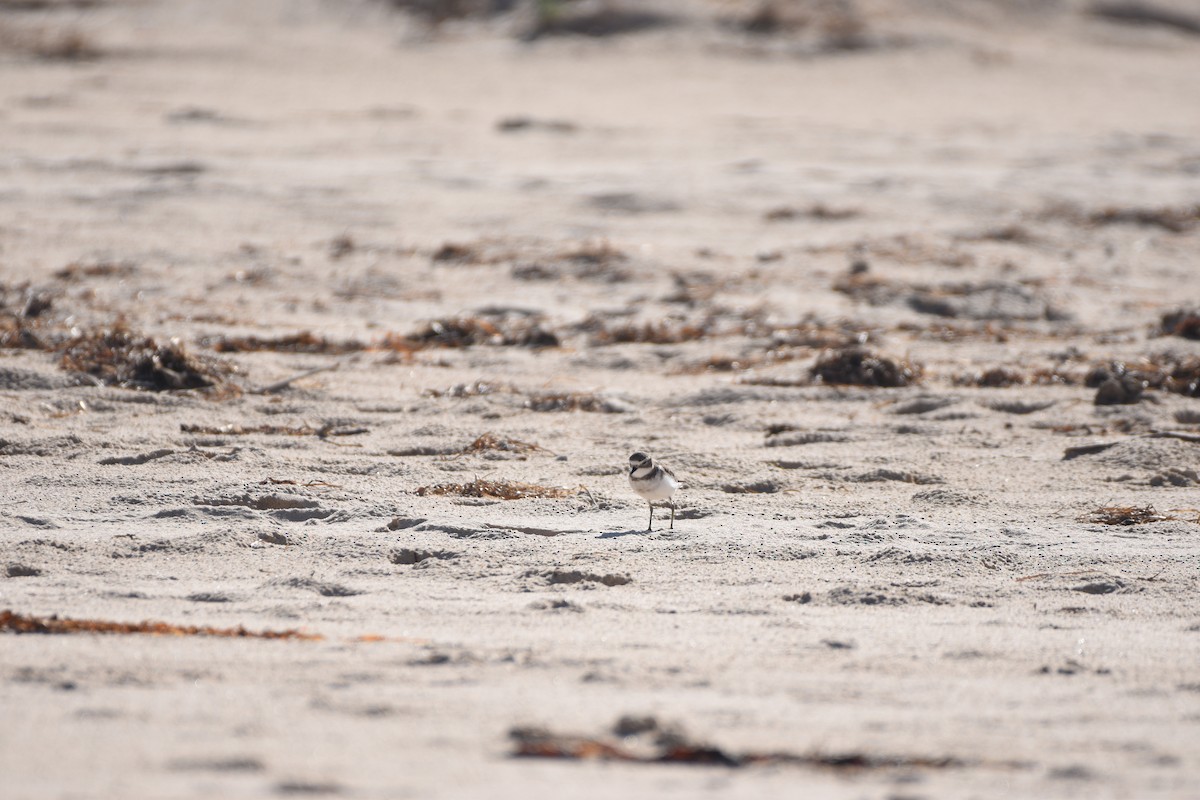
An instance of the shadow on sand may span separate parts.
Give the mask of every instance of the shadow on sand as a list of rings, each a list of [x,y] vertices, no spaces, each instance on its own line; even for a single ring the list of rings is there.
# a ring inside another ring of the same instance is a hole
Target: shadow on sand
[[[645,535],[651,533],[650,531],[642,530],[613,531],[600,534],[597,538],[606,539],[616,538],[633,535]]]

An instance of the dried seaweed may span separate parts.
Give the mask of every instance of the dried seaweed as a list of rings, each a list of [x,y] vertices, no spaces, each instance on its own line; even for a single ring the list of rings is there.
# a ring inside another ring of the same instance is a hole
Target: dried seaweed
[[[56,615],[45,618],[14,613],[10,610],[0,611],[0,630],[20,634],[61,634],[84,633],[115,634],[144,634],[164,636],[193,636],[301,640],[320,640],[324,637],[295,630],[254,632],[241,627],[233,628],[217,628],[205,626],[182,626],[156,621],[148,621],[137,623],[123,623],[100,620],[80,620],[60,618]]]
[[[550,487],[511,481],[491,481],[477,478],[469,483],[461,484],[450,483],[419,487],[416,491],[419,496],[436,495],[451,495],[465,497],[488,498],[507,500],[555,498],[569,497],[584,491],[583,487],[570,488],[562,487]]]
[[[404,335],[388,332],[379,339],[369,343],[357,339],[331,340],[308,331],[268,338],[254,336],[210,338],[202,341],[218,352],[257,352],[261,351],[332,355],[341,355],[360,352],[387,352],[410,356],[417,351],[431,347],[454,348],[482,345],[546,348],[559,346],[558,336],[526,318],[490,320],[476,317],[463,317],[432,321],[415,333]]]
[[[901,234],[883,239],[863,241],[854,248],[864,256],[910,265],[927,265],[931,264],[956,268],[974,266],[976,258],[972,252],[939,242],[929,240],[922,236]],[[866,264],[866,260],[860,259],[861,263]]]
[[[855,218],[862,214],[861,210],[852,208],[833,208],[821,203],[815,203],[804,209],[799,209],[788,206],[771,209],[764,214],[764,220],[768,222],[793,221],[801,219],[808,219],[822,221],[840,221]]]
[[[414,353],[421,349],[421,345],[415,342],[411,338],[389,331],[381,338],[372,343],[369,349],[374,352],[384,352],[390,354],[382,361],[386,363],[409,363],[412,359]]]
[[[1148,387],[1195,398],[1200,397],[1200,358],[1182,358],[1170,357],[1157,363],[1151,362],[1153,369],[1149,371],[1142,370],[1141,374],[1147,382]]]
[[[704,315],[692,320],[677,320],[612,323],[607,315],[593,312],[577,325],[578,330],[588,333],[590,344],[597,346],[628,343],[653,344],[676,344],[719,337],[738,336],[764,336],[777,332],[793,332],[806,323],[800,323],[796,326],[774,328],[766,323],[763,312],[757,309],[741,310],[710,308]]]
[[[234,424],[222,426],[209,426],[190,424],[181,424],[180,429],[183,433],[206,435],[234,436],[260,434],[273,435],[302,436],[315,435],[318,430],[307,425],[297,426],[260,425],[248,426]]]
[[[677,371],[682,374],[691,374],[709,372],[740,372],[766,363],[762,355],[741,356],[715,355],[701,361],[682,367]]]
[[[969,386],[985,388],[1006,388],[1016,386],[1045,385],[1075,385],[1079,383],[1078,377],[1053,369],[1041,368],[1028,371],[1022,371],[1016,367],[996,366],[953,377],[952,383],[957,386]]]
[[[218,352],[282,352],[312,354],[339,355],[363,351],[369,349],[369,345],[357,340],[332,341],[309,331],[303,331],[267,339],[255,336],[235,337],[217,337],[201,341]]]
[[[811,354],[804,349],[779,348],[740,356],[722,355],[714,355],[701,361],[685,365],[677,370],[677,374],[694,374],[708,372],[743,372],[753,368],[774,366],[807,357]]]
[[[826,349],[849,347],[855,345],[864,345],[876,338],[878,332],[865,326],[845,320],[831,323],[810,319],[806,319],[796,323],[775,325],[770,328],[770,335],[773,343],[799,347]]]
[[[869,274],[869,271],[856,269],[836,279],[832,285],[832,290],[846,295],[857,302],[863,302],[875,306],[884,305],[891,302],[900,296],[907,287],[892,281]]]
[[[904,301],[909,307],[918,312],[942,317],[973,317],[977,319],[1010,318],[991,314],[983,307],[972,310],[966,307],[971,295],[985,296],[989,293],[1008,292],[1022,293],[1021,299],[1027,302],[1031,300],[1024,288],[1000,282],[987,282],[978,284],[960,283],[947,283],[936,285],[903,282],[872,275],[866,261],[856,261],[849,271],[836,279],[832,285],[833,290],[846,295],[855,301],[874,306],[881,306]],[[1022,318],[1041,318],[1045,313],[1016,315]]]
[[[782,0],[762,0],[753,9],[743,15],[732,16],[722,20],[725,25],[750,34],[764,36],[785,33],[795,33],[805,28],[813,21],[808,9],[802,9],[799,4],[782,2]]]
[[[1157,207],[1111,206],[1092,210],[1088,210],[1070,202],[1059,202],[1047,206],[1041,213],[1042,219],[1059,219],[1075,225],[1090,227],[1120,224],[1136,225],[1144,227],[1157,227],[1172,233],[1184,233],[1200,225],[1200,204],[1174,207],[1168,206]]]
[[[40,27],[23,30],[8,27],[0,28],[0,49],[49,61],[81,61],[97,59],[106,54],[87,33],[72,25],[61,27]],[[37,8],[36,0],[26,0],[35,4],[30,7]]]
[[[482,380],[477,380],[471,383],[464,383],[456,384],[445,389],[429,389],[422,392],[423,396],[438,398],[444,397],[455,398],[464,398],[486,396],[498,393],[513,393],[518,391],[516,387],[507,383]]]
[[[894,360],[879,356],[863,348],[851,347],[825,353],[819,358],[810,371],[812,378],[827,384],[890,387],[903,387],[918,382],[923,369],[917,364],[904,360]]]
[[[1140,399],[1143,390],[1150,389],[1165,391],[1189,397],[1200,397],[1200,358],[1162,354],[1142,359],[1138,364],[1130,364],[1117,360],[1095,366],[1088,372],[1084,382],[1089,388],[1097,388],[1096,404],[1135,403]]]
[[[673,291],[662,299],[666,302],[683,304],[692,307],[711,304],[718,296],[734,289],[746,280],[740,275],[718,275],[708,271],[695,270],[686,272],[678,271],[672,273]]]
[[[538,131],[561,134],[575,133],[580,127],[571,121],[556,119],[543,119],[522,115],[502,118],[498,120],[495,127],[497,131],[504,133],[531,131]]]
[[[1047,336],[1044,332],[1002,321],[991,320],[973,324],[967,324],[942,321],[932,321],[925,323],[902,322],[896,326],[895,331],[911,334],[919,338],[945,342],[973,341],[974,340],[1007,343],[1014,337],[1034,338]],[[1058,336],[1066,335],[1066,332],[1059,332]]]
[[[22,317],[14,316],[0,316],[0,349],[53,350],[52,345],[46,340],[36,324]]]
[[[558,280],[568,276],[584,280],[614,283],[628,281],[634,276],[625,266],[630,259],[627,254],[604,239],[573,242],[553,251],[537,246],[517,247],[510,243],[481,240],[466,244],[448,243],[432,255],[435,263],[470,265],[512,262],[511,273],[515,279],[534,281]]]
[[[135,273],[136,267],[133,263],[124,261],[98,261],[89,263],[73,262],[54,273],[54,277],[65,282],[73,282],[85,277],[129,277]]]
[[[61,346],[60,365],[64,370],[89,375],[101,384],[141,390],[156,391],[211,389],[226,393],[237,393],[237,389],[224,380],[233,367],[220,363],[191,356],[177,340],[164,345],[151,338],[131,331],[121,322],[110,328],[76,335]]]
[[[866,20],[852,3],[828,3],[796,2],[792,0],[759,0],[756,4],[737,13],[720,17],[721,24],[735,31],[762,38],[786,36],[792,41],[809,31],[811,43],[804,47],[802,51],[815,54],[857,50],[883,45],[886,41],[870,35]],[[793,42],[789,47],[794,51],[796,46]]]
[[[360,435],[369,432],[367,428],[339,426],[332,423],[328,423],[317,428],[308,425],[296,426],[280,426],[267,424],[254,426],[244,426],[235,424],[223,426],[209,426],[181,424],[181,432],[194,434],[226,436],[235,436],[261,434],[268,435],[303,436],[318,436],[319,438]]]
[[[1148,208],[1134,207],[1109,207],[1087,214],[1087,221],[1093,225],[1132,224],[1145,227],[1157,227],[1173,233],[1184,233],[1200,225],[1200,204],[1190,206]]]
[[[545,329],[536,321],[527,317],[515,318],[498,318],[494,321],[478,317],[460,317],[432,321],[422,330],[407,337],[416,347],[434,347],[457,348],[480,345],[529,347],[534,349],[555,348],[561,345],[558,335]]]
[[[518,252],[512,243],[496,238],[482,238],[469,242],[445,242],[429,256],[434,264],[446,266],[468,266],[487,265],[513,261],[518,257]]]
[[[0,283],[0,348],[17,349],[52,350],[53,345],[44,329],[44,318],[53,306],[54,296],[49,292],[35,288],[27,283],[12,286]]]
[[[1028,246],[1036,243],[1038,239],[1026,227],[1016,224],[1011,224],[986,229],[976,232],[959,234],[955,236],[956,240],[966,242],[1000,242],[1024,245]]]
[[[572,263],[576,267],[575,274],[578,278],[618,282],[628,280],[632,275],[618,266],[628,261],[630,257],[605,239],[581,241],[556,253],[556,259]]]
[[[425,346],[456,348],[503,342],[503,335],[496,325],[486,320],[475,318],[433,320],[423,329],[412,335],[413,340]]]
[[[592,314],[583,321],[579,327],[590,332],[590,343],[597,346],[626,343],[675,344],[703,339],[711,335],[704,324],[697,325],[685,323],[658,322],[630,323],[611,325],[598,315]]]
[[[330,259],[335,261],[341,259],[357,250],[358,246],[353,238],[348,234],[342,234],[331,240],[329,244],[328,251]]]
[[[1004,388],[1015,386],[1026,385],[1027,376],[1014,368],[1000,367],[993,367],[967,376],[963,376],[954,380],[955,385],[966,385],[993,388]]]
[[[1174,517],[1156,512],[1152,506],[1148,505],[1143,507],[1134,507],[1108,506],[1100,507],[1077,518],[1078,521],[1110,525],[1131,526],[1175,519]]]
[[[457,455],[473,454],[488,451],[496,451],[516,453],[552,452],[536,444],[504,437],[499,437],[491,432],[487,432],[478,437],[471,443],[462,449]]]
[[[578,411],[596,413],[620,413],[627,410],[622,403],[616,402],[612,399],[589,393],[563,392],[552,392],[528,395],[524,405],[528,409],[539,412],[567,412]]]
[[[1165,313],[1162,315],[1158,333],[1165,336],[1177,336],[1188,339],[1200,340],[1200,308],[1192,308],[1188,309],[1181,309]]]
[[[436,263],[471,264],[482,263],[483,259],[479,249],[476,245],[461,243],[447,242],[442,245],[431,256],[431,260]]]
[[[514,279],[529,281],[546,281],[559,280],[562,276],[562,270],[556,266],[537,263],[526,263],[512,266],[511,274]]]

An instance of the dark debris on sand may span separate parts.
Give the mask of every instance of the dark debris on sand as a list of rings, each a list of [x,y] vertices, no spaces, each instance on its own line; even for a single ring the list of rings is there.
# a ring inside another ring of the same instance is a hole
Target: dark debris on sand
[[[607,398],[595,394],[578,392],[548,392],[529,395],[524,404],[527,409],[538,412],[570,412],[577,411],[595,413],[622,413],[630,410],[628,405],[614,398]]]
[[[47,618],[15,613],[10,610],[0,611],[0,631],[22,634],[65,634],[82,633],[105,634],[142,634],[166,636],[198,636],[232,638],[248,638],[318,640],[323,637],[294,630],[253,632],[242,627],[234,628],[216,628],[205,626],[183,626],[154,621],[127,623],[99,620],[59,618],[56,614]]]
[[[705,339],[714,334],[709,321],[703,321],[695,324],[669,321],[613,324],[601,315],[591,314],[578,325],[579,329],[588,333],[590,343],[598,346],[631,343],[654,344],[674,344]]]
[[[1158,331],[1159,335],[1180,337],[1193,340],[1200,340],[1200,308],[1191,308],[1189,309],[1180,309],[1162,314]]]
[[[477,478],[470,482],[463,484],[440,484],[432,486],[421,486],[416,491],[419,496],[434,495],[450,495],[464,497],[487,498],[510,500],[538,498],[562,498],[572,496],[580,492],[581,488],[549,487],[519,482],[502,480],[492,481]]]
[[[241,392],[226,377],[235,371],[232,365],[191,355],[177,339],[162,344],[148,335],[133,330],[120,318],[107,327],[93,329],[67,328],[55,306],[56,293],[26,285],[12,287],[0,284],[0,348],[37,350],[58,354],[60,369],[86,377],[91,383],[145,391],[207,390],[222,396],[232,396]],[[107,274],[106,269],[96,274]]]
[[[1025,371],[1015,367],[1003,366],[996,366],[954,377],[953,382],[955,386],[971,386],[985,388],[1007,388],[1017,386],[1040,385],[1074,385],[1078,383],[1077,377],[1054,368],[1041,368]]]
[[[334,341],[308,331],[301,331],[296,333],[266,338],[254,336],[232,337],[219,337],[202,342],[218,352],[227,353],[262,352],[279,352],[311,354],[337,355],[360,352],[369,348],[368,344],[355,340]]]
[[[610,731],[594,736],[563,734],[537,727],[517,727],[509,732],[513,757],[579,760],[616,761],[639,764],[714,766],[733,768],[757,766],[795,766],[853,772],[877,769],[942,769],[972,766],[990,766],[998,768],[1018,768],[1026,765],[1013,762],[998,762],[986,765],[950,757],[903,756],[870,754],[862,752],[828,753],[797,753],[781,751],[759,751],[737,752],[693,740],[676,727],[663,725],[653,716],[626,716],[620,718]]]
[[[763,217],[764,221],[773,222],[792,221],[806,219],[821,221],[840,221],[855,218],[862,214],[861,210],[854,208],[841,208],[829,207],[822,203],[816,203],[804,208],[797,208],[790,206],[782,206],[771,209],[764,213]]]
[[[1157,227],[1172,233],[1183,233],[1191,230],[1200,225],[1200,204],[1190,206],[1148,208],[1134,207],[1108,207],[1092,213],[1088,216],[1088,221],[1094,225],[1130,224],[1148,227]]]
[[[461,450],[457,455],[476,454],[491,451],[495,451],[522,454],[537,452],[550,453],[550,451],[535,443],[527,442],[506,437],[502,437],[490,432],[486,432],[478,437],[472,442]]]
[[[47,314],[53,307],[54,297],[50,292],[25,284],[13,286],[0,283],[0,348],[46,350],[53,349],[44,329]]]
[[[1089,227],[1116,225],[1135,225],[1143,227],[1156,227],[1174,234],[1186,233],[1200,225],[1200,204],[1176,206],[1146,207],[1130,206],[1109,206],[1097,209],[1086,209],[1072,203],[1063,202],[1050,205],[1041,214],[1042,219],[1059,219],[1072,224]]]
[[[922,373],[922,368],[913,362],[886,358],[860,347],[849,347],[822,354],[810,371],[812,378],[826,384],[886,387],[902,387],[917,383]]]
[[[422,396],[437,398],[466,398],[487,396],[499,393],[514,393],[519,391],[514,385],[499,381],[479,379],[470,383],[459,383],[443,389],[427,389],[422,392]]]
[[[479,345],[551,348],[560,346],[559,337],[530,318],[513,318],[457,317],[431,321],[415,332],[405,335],[390,332],[377,340],[368,342],[355,339],[335,340],[306,331],[274,337],[262,338],[255,336],[231,337],[215,337],[202,342],[218,352],[280,352],[306,354],[341,355],[363,352],[385,352],[409,355],[426,348],[460,348]]]
[[[109,328],[77,334],[62,345],[60,364],[64,370],[90,376],[99,384],[149,391],[163,391],[201,389],[234,389],[224,378],[233,370],[229,365],[192,356],[177,340],[162,344],[149,337],[131,330],[121,322]]]
[[[1143,507],[1135,507],[1107,506],[1098,508],[1079,517],[1079,521],[1110,525],[1129,526],[1145,524],[1173,519],[1173,517],[1156,512],[1152,506],[1148,505]]]
[[[527,318],[510,319],[506,318],[488,319],[480,317],[460,317],[432,321],[423,329],[408,337],[417,347],[434,347],[457,348],[481,345],[530,347],[535,349],[554,348],[561,346],[560,339],[554,332],[547,330],[534,320]]]
[[[53,274],[56,279],[66,282],[74,282],[93,277],[114,277],[123,278],[132,276],[137,270],[136,264],[125,261],[102,261],[78,262],[71,262]]]
[[[1164,391],[1189,397],[1200,397],[1200,359],[1165,354],[1143,360],[1134,366],[1120,361],[1114,361],[1095,367],[1088,372],[1084,382],[1087,387],[1098,389],[1094,398],[1094,405],[1137,404],[1142,398],[1145,390],[1150,389]]]

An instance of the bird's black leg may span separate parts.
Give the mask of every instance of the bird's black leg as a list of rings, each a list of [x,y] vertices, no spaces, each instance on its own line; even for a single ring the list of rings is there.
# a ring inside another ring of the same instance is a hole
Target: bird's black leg
[[[671,501],[671,513],[670,530],[673,530],[673,524],[675,513],[676,508],[674,503],[675,502]]]
[[[652,532],[653,514],[653,507],[652,503],[648,500],[649,512],[650,514],[647,532]]]

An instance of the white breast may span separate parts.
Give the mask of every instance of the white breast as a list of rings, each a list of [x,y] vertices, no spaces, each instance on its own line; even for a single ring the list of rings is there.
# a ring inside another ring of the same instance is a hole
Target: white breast
[[[669,499],[674,493],[678,487],[678,482],[671,476],[664,472],[660,472],[656,480],[636,480],[639,476],[637,471],[630,475],[630,483],[635,492],[645,499],[652,501]]]

